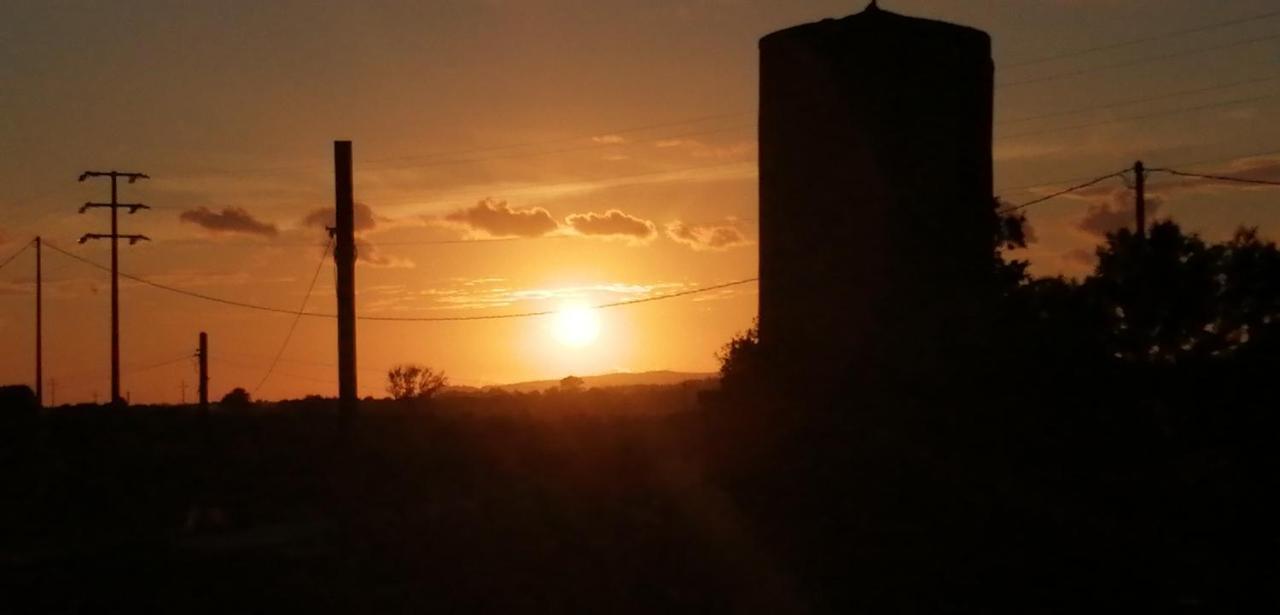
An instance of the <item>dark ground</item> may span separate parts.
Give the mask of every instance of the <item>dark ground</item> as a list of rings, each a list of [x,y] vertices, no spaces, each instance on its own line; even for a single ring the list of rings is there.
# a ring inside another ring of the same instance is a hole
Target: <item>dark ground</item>
[[[66,410],[5,426],[0,542],[0,584],[4,613],[139,612],[223,613],[336,612],[992,612],[1047,613],[1115,610],[1199,613],[1275,604],[1277,537],[1267,496],[1275,481],[1209,433],[1195,447],[1172,442],[1147,426],[1043,420],[1024,426],[1006,416],[946,416],[909,410],[941,402],[926,399],[799,416],[722,400],[700,408],[689,391],[675,388],[630,392],[469,398],[415,408],[388,402],[365,403],[348,436],[339,435],[331,401],[198,415],[192,409]],[[1095,427],[1116,437],[1080,439],[1071,432]],[[1005,423],[1003,430],[971,430],[966,420]],[[1273,435],[1256,434],[1247,446],[1264,445]]]

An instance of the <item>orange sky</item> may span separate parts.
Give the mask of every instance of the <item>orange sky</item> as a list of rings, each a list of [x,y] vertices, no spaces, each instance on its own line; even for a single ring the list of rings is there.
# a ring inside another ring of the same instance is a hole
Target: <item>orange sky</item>
[[[780,27],[861,10],[862,1],[487,2],[230,2],[195,5],[16,2],[0,25],[0,259],[35,235],[99,263],[109,262],[106,244],[75,245],[81,233],[107,231],[106,212],[75,213],[79,203],[107,198],[105,181],[75,182],[84,169],[144,170],[155,179],[122,187],[121,200],[145,202],[156,209],[122,217],[122,231],[148,234],[155,242],[122,249],[122,270],[197,293],[296,310],[317,267],[325,237],[313,212],[332,207],[331,142],[354,140],[357,201],[367,206],[358,279],[360,314],[449,317],[556,309],[569,302],[598,304],[694,288],[756,275],[755,170],[756,39]],[[956,21],[991,32],[997,61],[996,174],[1000,196],[1018,203],[1143,159],[1150,165],[1218,171],[1240,169],[1280,179],[1275,114],[1280,86],[1280,16],[1203,29],[1276,11],[1270,1],[1108,1],[928,2],[883,1],[886,9]],[[386,367],[412,360],[446,369],[454,383],[471,385],[621,370],[715,370],[714,351],[755,316],[755,287],[746,287],[601,311],[601,338],[580,349],[556,343],[547,318],[445,323],[360,323],[361,394],[382,395]],[[201,329],[210,333],[214,397],[234,386],[255,389],[285,337],[291,317],[237,309],[122,282],[123,385],[135,402],[178,402],[184,380],[191,399],[196,375],[187,360],[153,367],[191,352]],[[46,378],[55,380],[58,403],[107,398],[108,278],[101,272],[46,250]],[[1127,216],[1111,209],[1119,183],[1029,210],[1037,241],[1027,252],[1039,273],[1078,274],[1086,269],[1097,231]],[[1244,222],[1276,236],[1276,193],[1152,178],[1159,212],[1215,239]],[[266,399],[336,392],[334,322],[304,317],[271,378],[255,394]],[[31,255],[24,254],[0,272],[1,383],[31,381]],[[326,262],[307,308],[333,312],[332,265]],[[1037,63],[1028,61],[1171,32],[1185,34]]]

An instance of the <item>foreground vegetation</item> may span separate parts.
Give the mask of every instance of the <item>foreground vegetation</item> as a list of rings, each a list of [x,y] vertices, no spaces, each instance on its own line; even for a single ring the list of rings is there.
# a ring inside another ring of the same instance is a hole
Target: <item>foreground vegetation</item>
[[[0,458],[0,577],[7,602],[37,611],[328,612],[514,611],[667,612],[1231,612],[1280,605],[1274,581],[1280,559],[1273,499],[1280,473],[1272,442],[1280,428],[1270,383],[1280,364],[1280,258],[1275,247],[1248,233],[1212,246],[1165,223],[1142,242],[1121,232],[1100,249],[1098,269],[1086,280],[1030,279],[1019,264],[995,259],[985,330],[940,372],[900,379],[858,372],[836,382],[813,383],[794,373],[780,379],[767,349],[750,333],[726,346],[722,389],[698,385],[597,390],[567,385],[545,393],[419,396],[365,402],[345,428],[332,401],[319,398],[265,405],[240,400],[202,416],[192,408],[65,409],[38,417],[7,413]]]

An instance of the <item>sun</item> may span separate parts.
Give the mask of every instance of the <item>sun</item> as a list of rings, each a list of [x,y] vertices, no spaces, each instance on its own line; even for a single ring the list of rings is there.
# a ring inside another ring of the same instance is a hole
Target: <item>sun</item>
[[[593,308],[582,306],[569,306],[556,313],[552,329],[553,335],[557,341],[566,346],[577,348],[585,347],[593,343],[599,336],[601,327],[598,315]]]

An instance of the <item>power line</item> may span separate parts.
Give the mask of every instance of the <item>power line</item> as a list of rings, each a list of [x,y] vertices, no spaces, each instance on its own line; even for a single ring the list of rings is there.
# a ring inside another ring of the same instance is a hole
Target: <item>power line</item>
[[[1001,126],[1081,114],[1093,111],[1103,110],[1143,103],[1180,97],[1192,94],[1202,93],[1273,81],[1280,79],[1280,74],[1272,76],[1234,82],[1137,98],[1133,98],[1095,106],[1080,107],[1037,115],[1017,117],[997,122],[995,126]]]
[[[999,213],[1005,214],[1021,210],[1039,203],[1089,187],[1111,178],[1119,177],[1123,177],[1123,172],[1117,172],[1095,178],[1087,182],[1072,186],[1063,190],[1013,206],[1001,209]]]
[[[1150,169],[1151,172],[1162,172],[1177,176],[1219,181],[1261,185],[1280,186],[1280,181],[1263,180],[1219,175],[1184,172],[1167,168]]]
[[[1179,166],[1183,167],[1236,161],[1242,159],[1280,154],[1280,150],[1264,150],[1245,153],[1241,153],[1224,157],[1208,159],[1201,159],[1178,162],[1171,166]],[[997,193],[1006,193],[1067,184],[1073,182],[1085,181],[1093,176],[1077,176],[1075,177],[1037,183],[1012,186],[1007,186],[998,190]]]
[[[154,282],[141,277],[121,272],[120,276],[149,286],[190,297],[231,306],[268,312],[298,316],[336,318],[334,314],[285,309],[247,303],[215,297]],[[543,311],[488,315],[444,317],[403,317],[381,316],[357,316],[357,320],[392,322],[454,322],[522,318],[541,316],[557,313],[556,309]],[[590,307],[600,309],[631,305],[708,292],[757,281],[756,276],[731,282],[642,298],[602,304]],[[62,249],[46,241],[45,245],[63,255],[104,271],[110,269],[93,261]]]
[[[1201,159],[1193,161],[1183,161],[1175,164],[1172,166],[1192,166],[1206,164],[1213,164],[1225,162],[1230,162],[1242,159],[1280,154],[1280,150],[1266,150],[1242,154],[1238,154],[1223,158],[1207,159]]]
[[[1186,114],[1206,110],[1276,98],[1279,94],[1269,94],[1260,96],[1222,101],[1189,107],[1172,109],[1153,113],[1128,116],[1079,124],[1026,131],[1002,136],[995,140],[1000,141],[1022,137],[1068,131],[1098,126],[1163,117]]]
[[[1207,31],[1280,16],[1280,11],[1272,11],[1263,14],[1208,24],[1196,27],[1112,43],[1070,51],[1050,56],[1004,64],[1004,68],[1015,68],[1079,56],[1101,51],[1116,49],[1148,42],[1189,34]]]
[[[290,310],[239,302],[215,297],[166,285],[120,271],[119,276],[156,288],[195,298],[243,308],[292,315],[298,313]],[[109,271],[109,268],[93,261],[67,251],[47,241],[44,245],[65,256],[104,271]],[[337,317],[332,315],[312,313],[306,313],[303,315],[314,316]]]
[[[447,322],[493,320],[544,316],[558,313],[558,309],[508,314],[466,316],[452,317],[409,317],[369,316],[357,317],[362,320],[377,321],[422,322]],[[639,304],[708,292],[736,286],[758,281],[759,277],[752,277],[725,283],[681,291],[628,300],[595,305],[589,309],[601,309]]]
[[[331,238],[326,245],[303,299],[298,312],[294,317],[289,327],[286,335],[279,349],[272,360],[266,372],[252,392],[255,396],[270,377],[285,351],[298,324],[304,311],[318,279],[333,241]]]
[[[1190,55],[1213,52],[1271,40],[1280,39],[1280,33],[1265,36],[1252,38],[1219,45],[1175,52],[1155,56],[1151,56],[1088,68],[1046,75],[1015,81],[1010,81],[996,84],[995,88],[1011,87],[1064,79],[1100,71],[1133,66]]]
[[[2,269],[13,261],[29,247],[32,245],[32,242],[26,242],[16,251],[0,263],[0,269]]]
[[[1025,184],[1014,186],[1008,186],[998,190],[997,193],[1004,193],[1064,185],[1071,183],[1084,181],[1095,178],[1097,175],[1085,175],[1068,178],[1047,181],[1031,184]]]
[[[135,367],[126,369],[123,373],[138,373],[158,368],[193,359],[195,356],[189,353],[180,357],[157,363],[141,367]]]

